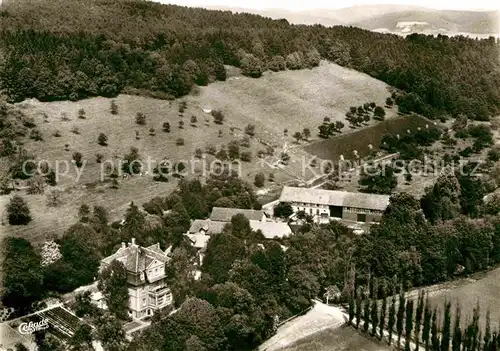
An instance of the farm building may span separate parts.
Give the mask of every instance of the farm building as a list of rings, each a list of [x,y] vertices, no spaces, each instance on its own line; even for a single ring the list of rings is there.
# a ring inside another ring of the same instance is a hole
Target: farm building
[[[133,238],[132,242],[127,244],[123,243],[121,247],[112,255],[106,258],[101,261],[101,270],[115,260],[122,262],[127,270],[127,277],[129,296],[129,315],[133,318],[140,319],[153,315],[154,310],[159,310],[172,304],[173,299],[170,289],[166,286],[165,277],[165,265],[169,259],[166,252],[162,251],[158,243],[148,247],[142,247],[136,244]]]
[[[239,214],[243,214],[248,220],[265,221],[266,217],[264,211],[258,210],[231,208],[214,207],[211,212],[210,219],[212,221],[226,222],[230,222],[233,216]]]
[[[279,201],[283,203],[287,203],[291,205],[294,212],[304,211],[305,213],[314,217],[318,220],[326,218],[340,219],[352,222],[360,222],[367,223],[379,221],[383,213],[389,204],[389,195],[384,195],[361,193],[354,193],[342,191],[293,187],[284,186]]]
[[[211,235],[221,233],[227,225],[231,223],[231,218],[238,214],[243,214],[249,221],[249,225],[253,231],[261,231],[266,239],[281,238],[291,235],[292,231],[289,225],[284,222],[279,222],[268,219],[263,211],[243,209],[233,208],[226,208],[214,207],[209,219],[201,220],[194,220],[185,235],[189,240],[192,246],[198,250],[198,264],[202,263],[204,253]]]

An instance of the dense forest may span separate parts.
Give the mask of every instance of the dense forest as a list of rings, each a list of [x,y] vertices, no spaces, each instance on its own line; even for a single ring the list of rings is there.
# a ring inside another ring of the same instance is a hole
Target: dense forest
[[[81,0],[30,1],[10,2],[0,9],[0,89],[14,102],[33,96],[41,100],[80,99],[96,95],[113,96],[121,92],[136,93],[149,93],[159,97],[170,98],[187,94],[194,84],[205,85],[214,80],[225,80],[224,64],[241,67],[244,74],[257,78],[266,70],[304,69],[316,66],[322,58],[366,73],[404,91],[398,98],[397,102],[402,112],[414,111],[433,118],[453,116],[463,113],[472,119],[485,120],[500,110],[500,73],[498,57],[498,42],[494,39],[475,40],[463,37],[429,36],[413,34],[405,38],[393,35],[380,34],[352,27],[334,27],[291,25],[285,20],[274,20],[250,14],[233,14],[227,11],[214,11],[139,1]]]

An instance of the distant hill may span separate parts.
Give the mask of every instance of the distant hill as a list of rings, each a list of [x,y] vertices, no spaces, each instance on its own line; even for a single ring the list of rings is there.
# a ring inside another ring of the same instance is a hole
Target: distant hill
[[[385,31],[401,34],[416,32],[435,34],[434,33],[448,34],[467,33],[481,34],[498,33],[498,13],[494,11],[475,12],[477,11],[448,11],[426,10],[424,11],[404,11],[385,14],[369,18],[357,22],[349,23],[355,26],[370,30]]]
[[[243,75],[258,78],[266,71],[298,70],[318,66],[322,58],[364,73],[406,92],[399,97],[398,106],[405,112],[411,111],[430,117],[463,113],[472,119],[486,120],[500,111],[500,71],[498,67],[498,43],[494,40],[446,40],[420,35],[406,36],[386,35],[350,26],[335,26],[331,27],[294,25],[285,20],[274,20],[249,13],[237,14],[226,11],[210,11],[205,9],[161,4],[149,1],[111,0],[15,0],[2,7],[0,18],[0,50],[2,54],[0,73],[0,89],[12,102],[34,97],[42,101],[83,99],[94,96],[113,97],[124,91],[153,94],[157,97],[174,98],[189,94],[194,84],[201,86],[227,79],[224,65],[242,68]],[[390,11],[401,8],[386,5],[375,7],[357,7],[350,10],[352,18],[361,18],[371,11]],[[333,16],[325,10],[325,16]]]
[[[259,10],[219,6],[212,6],[208,8],[226,10],[240,13],[244,12],[256,14],[276,19],[284,18],[294,24],[320,24],[325,26],[344,25],[351,25],[365,29],[383,32],[389,32],[397,34],[420,33],[453,35],[458,34],[490,34],[499,32],[498,15],[497,11],[469,11],[435,10],[417,6],[379,4],[381,5],[359,5],[338,9],[320,9],[301,11],[290,11],[282,9],[269,9]]]

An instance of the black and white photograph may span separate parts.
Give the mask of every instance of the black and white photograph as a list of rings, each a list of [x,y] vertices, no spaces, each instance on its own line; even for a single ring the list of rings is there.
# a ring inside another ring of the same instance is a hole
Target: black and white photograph
[[[0,351],[500,351],[500,4],[490,0],[329,0],[0,0]]]

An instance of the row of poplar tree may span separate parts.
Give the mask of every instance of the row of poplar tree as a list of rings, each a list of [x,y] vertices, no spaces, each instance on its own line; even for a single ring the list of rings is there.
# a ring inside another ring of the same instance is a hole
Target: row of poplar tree
[[[500,350],[500,337],[498,329],[492,332],[490,324],[490,313],[487,311],[484,329],[480,325],[480,311],[479,304],[473,309],[472,318],[468,315],[465,319],[465,329],[461,324],[461,306],[457,303],[452,327],[452,318],[451,303],[445,300],[442,312],[429,304],[428,296],[422,291],[419,295],[417,301],[407,298],[402,288],[398,296],[394,295],[390,298],[385,297],[380,301],[376,297],[363,299],[361,294],[357,294],[356,299],[353,295],[349,300],[349,319],[348,324],[367,333],[381,340],[385,338],[390,346],[395,340],[397,349],[401,349],[401,340],[403,336],[404,351],[424,349],[435,351],[461,351],[491,351]]]

